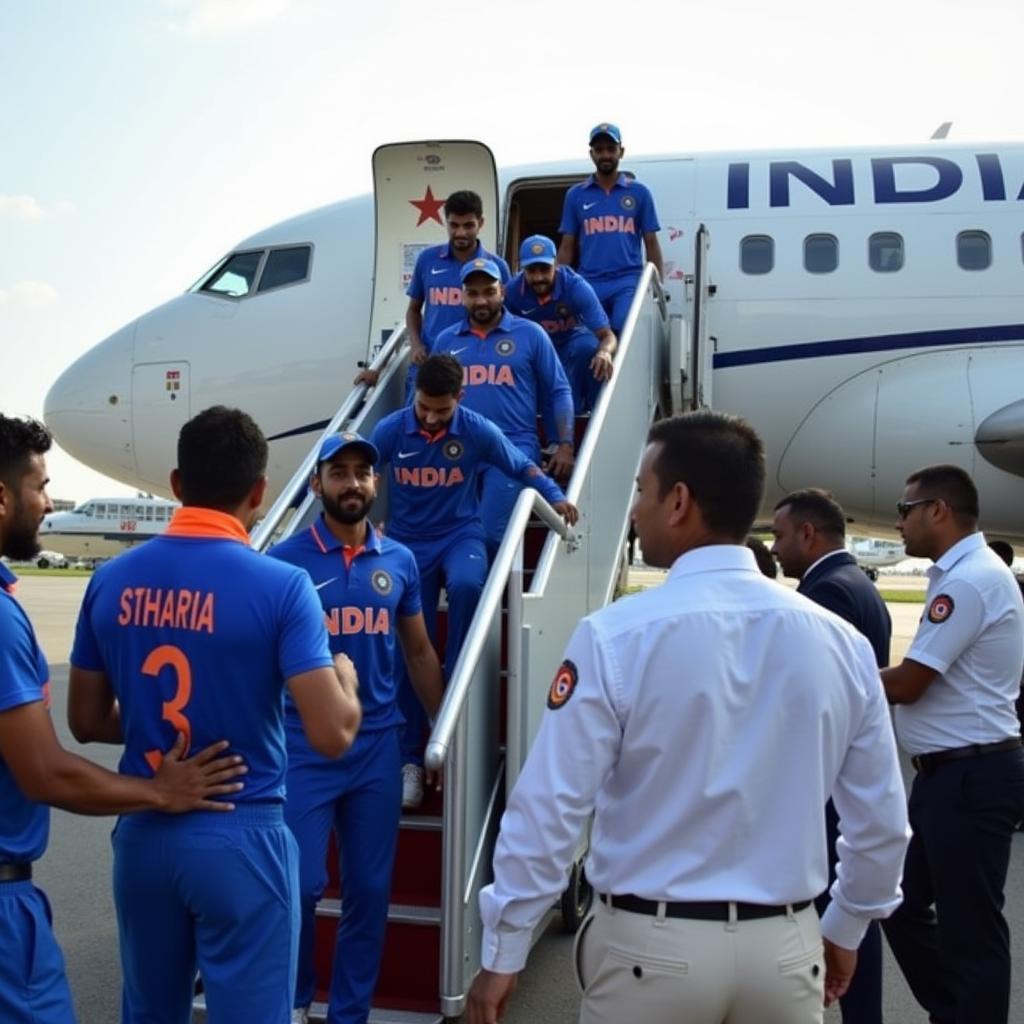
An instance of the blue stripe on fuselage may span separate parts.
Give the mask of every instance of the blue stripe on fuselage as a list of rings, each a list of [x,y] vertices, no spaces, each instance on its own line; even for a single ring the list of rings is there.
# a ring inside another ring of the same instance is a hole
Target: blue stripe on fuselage
[[[1024,324],[1010,324],[860,337],[775,346],[714,354],[712,366],[716,369],[831,356],[921,348],[980,344],[1024,340]]]

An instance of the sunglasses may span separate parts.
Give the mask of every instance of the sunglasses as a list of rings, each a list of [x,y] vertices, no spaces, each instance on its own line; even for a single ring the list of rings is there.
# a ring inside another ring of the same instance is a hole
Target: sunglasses
[[[900,520],[905,520],[912,509],[916,506],[929,503],[933,503],[943,499],[931,498],[923,498],[910,501],[898,501],[896,504],[897,513]]]

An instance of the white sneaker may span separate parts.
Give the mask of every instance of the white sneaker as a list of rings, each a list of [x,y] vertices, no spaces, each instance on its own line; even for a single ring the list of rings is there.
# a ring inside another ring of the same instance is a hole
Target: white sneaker
[[[424,767],[410,763],[402,766],[402,807],[407,809],[416,808],[422,804],[424,796]]]
[[[309,1007],[299,1007],[293,1009],[291,1015],[290,1020],[291,1024],[308,1024],[309,1016]]]

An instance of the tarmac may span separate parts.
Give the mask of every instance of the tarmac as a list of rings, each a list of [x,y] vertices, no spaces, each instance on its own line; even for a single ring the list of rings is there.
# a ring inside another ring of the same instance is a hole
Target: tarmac
[[[54,810],[49,849],[36,870],[37,883],[46,891],[53,906],[56,931],[64,951],[80,1024],[114,1024],[119,1020],[120,990],[117,929],[110,884],[111,855],[109,838],[113,823],[112,819],[83,817]],[[22,577],[17,593],[33,621],[40,643],[50,660],[54,723],[62,743],[69,749],[116,771],[119,747],[76,744],[66,724],[67,661],[73,637],[74,624],[87,578]],[[579,997],[572,965],[572,937],[560,931],[557,918],[535,945],[505,1019],[506,1024],[570,1024],[577,1019]],[[1024,832],[1015,837],[1006,892],[1006,915],[1016,940],[1010,1024],[1024,1024],[1024,868]],[[884,1006],[886,1024],[927,1024],[927,1015],[916,1005],[886,947]],[[892,661],[903,658],[923,609],[919,603],[894,603],[889,606],[894,622]],[[923,589],[925,582],[921,577],[881,577],[881,585],[887,589]],[[656,584],[657,572],[643,569],[633,571],[633,583]],[[839,1024],[838,1009],[825,1011],[826,1024]],[[905,765],[908,782],[912,771]]]

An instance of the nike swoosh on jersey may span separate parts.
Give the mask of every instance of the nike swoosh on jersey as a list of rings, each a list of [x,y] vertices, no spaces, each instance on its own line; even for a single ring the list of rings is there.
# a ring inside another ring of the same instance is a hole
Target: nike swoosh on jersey
[[[588,210],[593,207],[597,205],[596,200],[595,202],[585,203],[582,206],[583,210]]]
[[[532,307],[529,309],[525,309],[521,312],[523,316],[531,314],[539,309],[539,307]]]
[[[401,452],[397,453],[397,458],[403,459],[411,457],[418,452],[413,451],[411,452]]]
[[[324,587],[337,580],[339,578],[336,576],[315,585],[315,589],[318,591]]]
[[[467,350],[470,346],[464,346],[457,349],[450,350],[450,355],[454,356],[462,352]]]
[[[431,275],[435,275],[447,272],[446,271],[446,268],[431,268]]]

